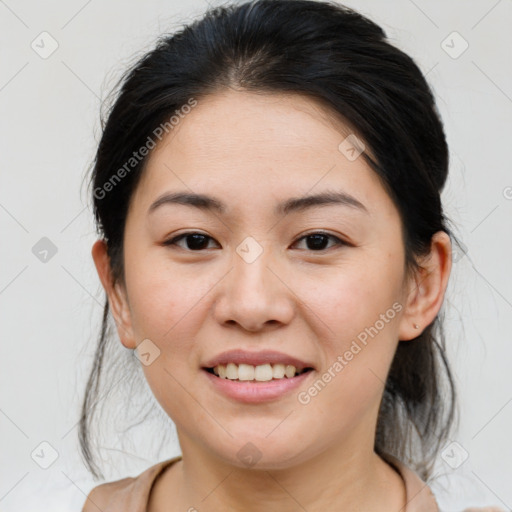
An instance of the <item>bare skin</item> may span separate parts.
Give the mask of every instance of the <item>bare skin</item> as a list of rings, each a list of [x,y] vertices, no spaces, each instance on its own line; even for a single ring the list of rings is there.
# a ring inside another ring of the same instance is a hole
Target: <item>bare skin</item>
[[[147,338],[160,349],[160,356],[143,369],[154,395],[176,425],[183,457],[157,480],[148,508],[151,512],[199,510],[212,512],[232,510],[276,512],[342,510],[373,512],[399,511],[406,503],[403,481],[397,472],[373,452],[378,410],[389,368],[399,340],[412,340],[434,319],[442,304],[451,268],[451,245],[447,233],[436,233],[421,272],[409,277],[404,274],[404,250],[399,212],[362,156],[352,161],[337,148],[351,130],[329,116],[322,106],[302,96],[259,94],[231,90],[206,97],[155,147],[129,207],[124,238],[125,283],[112,284],[105,242],[96,241],[92,253],[124,346],[132,349]],[[243,404],[216,391],[201,368],[207,359],[232,348],[280,351],[313,363],[313,370],[299,390],[262,404]],[[298,392],[306,392],[369,326],[375,326],[381,315],[387,315],[384,325],[330,382],[306,404],[298,401]],[[327,191],[342,191],[356,198],[368,211],[338,204],[316,206],[284,215],[274,214],[275,205],[285,200]],[[205,211],[189,205],[165,204],[148,213],[151,204],[165,193],[178,191],[209,194],[226,204],[226,213]],[[235,251],[246,237],[253,237],[264,251],[250,264]],[[170,246],[163,242],[186,232],[198,232],[207,236],[202,249],[190,249],[186,238]],[[236,454],[249,441],[262,457],[250,468]],[[327,236],[325,249],[319,250],[304,237],[320,231]],[[347,243],[341,246],[330,235]]]

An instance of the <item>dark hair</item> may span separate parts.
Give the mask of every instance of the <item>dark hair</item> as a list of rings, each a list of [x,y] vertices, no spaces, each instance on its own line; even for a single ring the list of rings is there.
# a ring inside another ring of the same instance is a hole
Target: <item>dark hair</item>
[[[154,49],[143,56],[120,80],[116,99],[109,111],[93,166],[91,181],[95,217],[99,233],[107,240],[113,280],[123,282],[123,235],[128,206],[142,173],[147,156],[125,167],[135,152],[155,136],[156,130],[193,98],[198,101],[210,94],[228,88],[263,93],[297,93],[321,103],[352,128],[368,149],[362,155],[377,174],[400,214],[405,248],[405,266],[408,274],[420,269],[418,258],[429,253],[432,234],[442,230],[454,238],[443,212],[440,195],[448,174],[448,150],[443,127],[431,90],[417,65],[410,57],[389,43],[382,28],[357,12],[336,3],[305,0],[262,0],[236,5],[227,5],[210,9],[206,14],[173,34],[160,37]],[[411,465],[424,480],[430,478],[436,457],[450,433],[457,411],[454,381],[446,357],[443,327],[444,313],[443,309],[414,341],[400,341],[387,379],[379,412],[374,450],[380,455],[391,454]],[[83,402],[79,430],[80,446],[88,468],[96,478],[100,475],[91,450],[90,430],[98,402],[98,393],[108,335],[109,304],[106,298],[101,332]]]

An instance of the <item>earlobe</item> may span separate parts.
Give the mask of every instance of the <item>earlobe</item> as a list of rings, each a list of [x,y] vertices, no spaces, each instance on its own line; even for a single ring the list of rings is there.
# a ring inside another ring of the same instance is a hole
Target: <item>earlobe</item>
[[[432,238],[430,254],[421,262],[421,268],[411,282],[404,314],[401,320],[399,335],[400,340],[410,340],[418,337],[424,328],[434,321],[442,305],[451,269],[451,243],[448,233],[439,230]]]
[[[107,250],[107,245],[105,240],[101,239],[96,241],[93,245],[91,253],[100,280],[108,298],[110,310],[114,318],[119,336],[122,344],[127,348],[134,349],[136,346],[134,339],[131,322],[131,314],[123,287],[118,283],[114,283],[111,270],[110,261]]]

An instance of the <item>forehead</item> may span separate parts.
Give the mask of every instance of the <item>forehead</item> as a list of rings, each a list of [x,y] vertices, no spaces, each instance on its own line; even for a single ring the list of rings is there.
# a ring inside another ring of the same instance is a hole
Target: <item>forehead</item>
[[[206,152],[211,156],[232,158],[240,153],[253,156],[261,155],[261,151],[266,153],[271,152],[274,159],[280,154],[289,158],[289,151],[306,153],[310,150],[329,152],[337,148],[338,139],[346,137],[352,131],[334,113],[315,100],[298,94],[260,93],[241,91],[224,90],[202,98],[189,114],[185,115],[177,126],[170,131],[155,152],[169,145],[176,147],[185,144],[188,150],[194,144],[194,155],[200,156]]]
[[[157,145],[148,158],[137,193],[147,207],[150,200],[167,191],[212,192],[229,200],[261,205],[268,201],[336,189],[354,195],[370,209],[380,202],[388,209],[392,206],[377,176],[362,157],[351,161],[338,147],[351,132],[350,128],[318,101],[296,94],[263,94],[228,90],[202,98]]]

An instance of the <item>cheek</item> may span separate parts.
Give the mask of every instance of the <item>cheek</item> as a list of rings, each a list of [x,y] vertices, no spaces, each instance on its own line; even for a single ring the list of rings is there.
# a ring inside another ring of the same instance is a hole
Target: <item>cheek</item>
[[[333,349],[339,350],[377,322],[377,328],[386,337],[393,337],[392,328],[397,322],[392,320],[398,316],[395,304],[400,296],[400,276],[395,265],[385,265],[381,263],[366,264],[362,259],[354,263],[321,275],[301,280],[301,285],[297,288],[297,295],[305,306],[304,311],[308,309],[316,314],[316,323],[323,332],[318,334],[319,339],[328,339]]]
[[[316,325],[315,337],[322,346],[322,366],[317,379],[312,386],[303,390],[300,403],[309,423],[318,423],[326,439],[332,440],[340,436],[340,430],[349,432],[358,425],[371,425],[381,399],[387,373],[396,349],[398,321],[397,303],[392,285],[384,282],[387,278],[382,274],[354,269],[350,272],[339,274],[326,285],[303,291],[303,300],[309,310],[314,312],[310,325]],[[362,420],[369,416],[368,422]]]
[[[146,260],[143,268],[134,265],[126,270],[128,292],[130,299],[132,327],[138,340],[149,339],[158,347],[158,356],[150,364],[142,366],[147,381],[156,399],[167,413],[173,418],[180,417],[180,412],[190,408],[190,395],[183,389],[190,389],[191,381],[190,367],[198,366],[196,345],[199,331],[204,320],[205,297],[212,285],[186,271],[178,272],[174,269],[165,269],[157,264],[149,265]]]
[[[322,381],[314,389],[306,390],[305,400],[312,399],[306,407],[318,414],[327,410],[336,418],[336,424],[346,423],[346,428],[377,407],[381,397],[385,380],[397,346],[399,317],[401,306],[398,302],[401,276],[396,264],[369,257],[366,262],[362,259],[331,274],[327,279],[301,288],[302,300],[314,314],[310,318],[315,318],[316,336],[323,346],[322,368],[319,377]]]
[[[170,265],[169,260],[158,250],[153,249],[137,252],[132,250],[130,257],[126,259],[126,279],[131,312],[132,326],[137,335],[157,340],[159,344],[176,337],[176,333],[183,330],[189,323],[201,301],[211,287],[205,279],[197,280],[197,271],[191,266]]]

